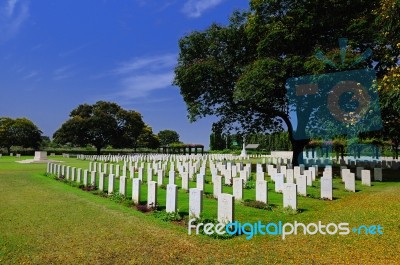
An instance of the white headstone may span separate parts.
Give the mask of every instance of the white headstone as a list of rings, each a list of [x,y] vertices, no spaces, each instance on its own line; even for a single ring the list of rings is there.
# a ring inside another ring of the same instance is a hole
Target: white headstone
[[[158,186],[164,185],[163,184],[163,170],[158,170],[157,175],[157,180]]]
[[[319,180],[321,180],[321,198],[325,198],[331,200],[333,199],[332,179],[332,178],[327,177],[323,177]]]
[[[282,192],[283,190],[284,179],[284,175],[281,173],[277,173],[274,175],[275,183],[275,192]]]
[[[127,176],[127,167],[125,164],[122,168],[122,174],[123,176]]]
[[[327,177],[332,178],[333,177],[332,170],[333,169],[327,169],[329,170],[324,170],[323,175],[323,177]]]
[[[303,196],[307,196],[307,177],[304,175],[299,175],[297,178],[296,182],[297,186],[297,190],[298,194]]]
[[[270,170],[270,174],[268,175],[270,175],[272,180],[275,182],[276,181],[275,178],[276,174],[279,174],[277,172],[277,168],[271,168]]]
[[[256,201],[258,201],[266,203],[268,202],[268,191],[267,193],[268,187],[268,182],[264,180],[257,180],[256,183]]]
[[[313,181],[317,180],[316,179],[316,171],[315,167],[309,167],[308,170],[310,171],[312,180]]]
[[[234,196],[230,194],[221,193],[218,197],[218,222],[227,224],[225,223],[233,222],[234,218]]]
[[[147,172],[147,179],[148,183],[150,181],[152,181],[152,168],[149,166],[148,165]]]
[[[83,184],[85,187],[88,186],[88,170],[84,170],[83,183]]]
[[[66,169],[66,179],[69,180],[70,178],[70,171],[71,167],[69,166],[67,166]]]
[[[77,170],[77,177],[76,181],[77,183],[81,183],[82,170],[83,169],[79,168]]]
[[[181,174],[182,178],[182,189],[185,190],[189,190],[189,176],[188,172],[185,172]]]
[[[197,189],[204,190],[204,186],[205,182],[204,175],[200,174],[198,174],[196,179],[197,185]]]
[[[203,205],[202,200],[203,191],[196,188],[191,188],[189,191],[189,217],[200,218],[201,212],[202,214],[202,209]]]
[[[256,178],[257,182],[259,180],[265,180],[265,176],[264,172],[261,171],[260,173],[260,171],[256,173]]]
[[[290,207],[293,209],[297,209],[297,185],[295,184],[290,183],[286,183],[284,184],[283,195],[283,207]]]
[[[313,182],[312,184],[312,172],[308,170],[304,170],[304,174],[306,177],[307,186],[312,186]]]
[[[169,184],[175,184],[175,171],[169,171]]]
[[[138,178],[142,181],[143,181],[143,177],[144,169],[143,167],[139,167],[138,172]]]
[[[346,175],[345,182],[345,189],[349,191],[355,192],[355,175],[354,173],[350,173]]]
[[[293,169],[287,169],[286,172],[286,183],[294,183],[294,174]]]
[[[167,186],[167,190],[166,207],[166,211],[167,213],[176,212],[177,210],[177,199],[178,189],[177,185],[173,184],[168,184]]]
[[[126,191],[127,181],[126,176],[120,176],[119,181],[119,192],[120,194],[125,196],[126,195]]]
[[[104,180],[105,176],[104,173],[101,172],[99,175],[99,189],[100,191],[104,191]]]
[[[138,178],[133,178],[132,181],[132,201],[136,204],[140,204],[140,197],[141,191],[140,193],[141,180]]]
[[[214,198],[218,198],[218,197],[222,192],[222,176],[217,175],[214,180],[213,187],[213,194]]]
[[[49,159],[47,157],[47,152],[45,151],[35,151],[34,160],[35,161],[41,161]]]
[[[298,179],[297,178],[301,173],[300,174],[301,168],[299,166],[295,166],[294,169],[294,179]]]
[[[91,174],[91,182],[90,180],[91,186],[96,186],[96,171],[92,171]]]
[[[361,176],[362,180],[362,185],[369,186],[371,186],[371,177],[370,170],[362,170],[361,172],[362,178]]]
[[[287,166],[280,166],[280,173],[284,174],[286,177],[287,171]]]
[[[243,180],[240,178],[232,178],[233,182],[233,195],[236,200],[242,200],[243,198]]]
[[[116,165],[115,174],[116,177],[118,178],[120,175],[120,165]]]
[[[148,181],[148,185],[147,202],[147,206],[150,207],[155,208],[157,205],[157,182],[153,181]]]
[[[227,171],[226,169],[224,176],[225,184],[227,185],[231,185],[232,183],[232,173],[230,169],[228,169]]]
[[[114,188],[115,176],[114,174],[109,174],[108,183],[108,194],[110,194],[114,192]]]
[[[76,169],[76,167],[72,167],[71,170],[71,181],[75,181]]]
[[[342,182],[345,182],[345,180],[350,173],[351,173],[350,169],[344,168],[345,169],[341,169],[341,174]]]

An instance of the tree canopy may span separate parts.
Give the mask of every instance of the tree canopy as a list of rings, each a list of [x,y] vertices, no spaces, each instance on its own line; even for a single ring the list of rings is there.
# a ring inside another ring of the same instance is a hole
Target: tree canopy
[[[20,118],[14,119],[6,117],[0,117],[0,147],[7,148],[9,154],[12,146],[21,146],[25,148],[31,147],[32,148],[38,148],[42,140],[41,136],[42,132],[38,128],[33,122],[26,118]]]
[[[160,141],[158,136],[154,134],[152,129],[150,126],[146,125],[139,136],[138,141],[138,146],[141,147],[146,147],[152,149],[158,148],[160,145]]]
[[[158,137],[160,141],[160,145],[162,146],[166,146],[173,143],[179,143],[179,139],[180,137],[178,133],[176,131],[172,130],[162,130],[158,133]]]
[[[399,20],[391,19],[386,15],[395,12],[389,3],[385,17],[385,23],[381,23],[383,3],[376,0],[308,0],[302,1],[280,0],[251,0],[249,11],[233,13],[229,25],[224,26],[213,24],[204,31],[195,31],[180,39],[179,44],[180,51],[175,74],[174,84],[180,87],[191,121],[210,115],[216,115],[220,120],[213,125],[213,131],[240,131],[244,133],[271,132],[288,129],[294,152],[293,163],[298,164],[302,159],[301,152],[310,139],[295,139],[292,133],[296,129],[290,116],[287,96],[286,81],[293,77],[330,73],[362,68],[373,69],[380,81],[387,73],[389,67],[397,64],[398,53],[396,39],[400,35],[385,34],[387,28],[398,30]],[[344,37],[350,40],[345,47],[348,57],[344,59],[344,64],[337,63],[342,60],[337,40]],[[372,48],[373,56],[355,65],[351,64],[368,48]],[[320,50],[327,55],[324,59],[316,55]],[[311,115],[311,113],[302,113],[303,118]],[[327,63],[327,58],[335,63]],[[390,0],[391,4],[399,2]]]
[[[110,145],[117,148],[121,147],[132,148],[137,146],[138,140],[146,126],[142,119],[141,113],[131,110],[125,110],[115,103],[102,101],[99,101],[93,105],[83,104],[71,111],[70,117],[54,134],[54,142],[62,144],[70,143],[79,146],[85,146],[89,144],[95,146],[99,154],[102,148]]]

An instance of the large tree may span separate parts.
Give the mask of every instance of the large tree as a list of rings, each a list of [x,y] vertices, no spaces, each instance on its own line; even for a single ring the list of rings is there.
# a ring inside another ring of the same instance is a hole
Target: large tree
[[[9,154],[12,146],[21,146],[25,148],[38,148],[42,140],[41,138],[42,132],[38,128],[33,122],[26,118],[21,118],[13,119],[6,117],[0,117],[0,147],[5,147]]]
[[[160,145],[162,146],[166,146],[173,143],[179,143],[179,135],[176,131],[172,130],[162,130],[158,133],[158,137],[160,141]]]
[[[145,147],[151,149],[155,149],[159,147],[160,145],[160,140],[158,136],[154,134],[152,129],[150,126],[146,125],[143,129],[138,139],[138,146],[141,147]]]
[[[115,147],[125,147],[129,148],[136,147],[138,138],[145,126],[140,113],[132,110],[125,110],[115,103],[102,101],[99,101],[93,105],[83,104],[71,111],[70,118],[54,134],[54,142],[62,144],[70,143],[79,146],[84,146],[89,144],[95,146],[99,155],[101,150],[108,145]]]
[[[376,22],[380,2],[376,0],[304,0],[300,1],[284,0],[251,0],[249,12],[235,12],[227,26],[213,24],[204,31],[195,31],[184,37],[179,42],[180,52],[175,74],[174,84],[180,87],[181,93],[186,103],[191,121],[209,115],[216,115],[220,120],[212,127],[226,131],[235,130],[245,133],[288,130],[294,153],[293,160],[294,165],[301,163],[303,147],[311,140],[309,138],[299,139],[294,136],[293,131],[305,130],[304,125],[300,121],[295,128],[290,112],[287,94],[286,82],[288,78],[362,68],[374,69],[379,79],[387,72],[387,66],[394,63],[392,58],[387,59],[387,39],[381,37],[381,24]],[[341,64],[343,51],[338,50],[338,39],[347,37],[349,41],[345,49],[350,59],[358,58],[367,48],[373,49],[373,56],[355,65],[347,59]],[[304,105],[297,115],[301,114],[301,121],[311,117],[315,108]],[[313,102],[322,102],[327,99],[321,95]],[[331,61],[326,60],[320,52],[321,49]]]
[[[379,83],[379,90],[383,123],[383,128],[381,136],[383,138],[389,139],[394,150],[394,157],[398,159],[398,150],[400,143],[400,68],[399,64],[400,56],[400,1],[396,0],[382,0],[380,6],[375,10],[375,14],[377,14],[377,23],[381,24],[381,29],[379,33],[380,41],[380,45],[387,67],[387,71]]]

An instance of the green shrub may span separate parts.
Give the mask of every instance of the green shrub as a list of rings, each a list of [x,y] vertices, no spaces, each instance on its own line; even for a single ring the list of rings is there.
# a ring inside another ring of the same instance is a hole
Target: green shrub
[[[263,202],[247,199],[243,201],[243,205],[246,206],[255,208],[259,209],[270,210],[270,211],[272,210],[272,206],[267,204]]]
[[[163,221],[167,222],[176,221],[180,221],[183,219],[181,215],[179,214],[179,210],[178,210],[175,212],[167,213],[169,212],[161,211],[157,211],[157,210],[153,212],[153,215],[157,218],[162,220]]]

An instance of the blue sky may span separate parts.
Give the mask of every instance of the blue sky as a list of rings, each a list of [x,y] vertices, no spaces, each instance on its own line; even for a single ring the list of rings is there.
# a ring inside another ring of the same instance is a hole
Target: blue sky
[[[246,9],[249,1],[239,0],[73,0],[48,1],[18,0],[1,0],[0,5],[0,116],[19,117],[26,117],[32,120],[46,135],[51,136],[68,117],[71,110],[82,103],[94,103],[99,100],[113,101],[125,108],[139,111],[143,116],[145,122],[150,125],[155,133],[164,129],[176,130],[184,143],[200,143],[208,147],[213,118],[207,118],[191,124],[187,118],[186,106],[179,92],[179,88],[171,86],[178,52],[178,39],[195,30],[203,30],[213,22],[227,25],[230,14],[237,9]]]

